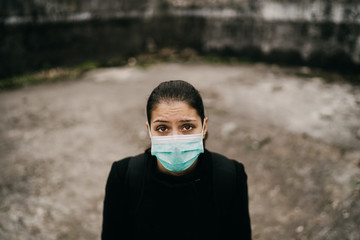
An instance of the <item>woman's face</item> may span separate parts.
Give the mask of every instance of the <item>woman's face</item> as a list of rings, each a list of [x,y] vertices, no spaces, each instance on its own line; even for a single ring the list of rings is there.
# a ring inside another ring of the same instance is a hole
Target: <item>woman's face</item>
[[[151,122],[146,124],[148,129],[150,126],[151,135],[154,136],[185,135],[186,134],[198,134],[202,132],[202,124],[201,118],[198,114],[196,110],[190,106],[185,102],[177,101],[172,102],[162,102],[156,105],[155,109],[151,112]],[[208,119],[206,117],[204,120],[204,127],[203,138],[207,130],[207,123]]]

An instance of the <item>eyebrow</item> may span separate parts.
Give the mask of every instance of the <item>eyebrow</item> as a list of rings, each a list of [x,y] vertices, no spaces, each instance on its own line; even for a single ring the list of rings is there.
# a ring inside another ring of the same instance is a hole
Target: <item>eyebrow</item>
[[[181,120],[178,122],[193,122],[197,120],[188,119],[190,120]]]
[[[169,121],[163,120],[157,120],[153,121],[153,123],[169,123]]]
[[[169,121],[163,120],[159,120],[161,119],[153,121],[153,123],[169,123]],[[186,122],[184,123],[193,122],[197,120],[187,119],[186,119],[184,120],[180,120],[177,122]]]

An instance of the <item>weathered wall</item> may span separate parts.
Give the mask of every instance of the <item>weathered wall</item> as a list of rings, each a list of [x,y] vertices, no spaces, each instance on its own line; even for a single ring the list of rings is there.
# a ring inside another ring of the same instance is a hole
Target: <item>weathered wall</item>
[[[303,64],[334,69],[357,70],[360,64],[360,2],[356,0],[188,0],[39,0],[26,1],[13,0],[1,0],[0,5],[0,77],[6,76],[41,67],[75,63],[90,59],[105,59],[110,57],[134,55],[146,50],[147,41],[153,41],[158,48],[167,47],[191,47],[202,53],[212,52],[263,61]]]

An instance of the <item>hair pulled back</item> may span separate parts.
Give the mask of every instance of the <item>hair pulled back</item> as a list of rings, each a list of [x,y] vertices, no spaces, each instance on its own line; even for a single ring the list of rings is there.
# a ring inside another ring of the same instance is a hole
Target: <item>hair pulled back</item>
[[[185,81],[181,80],[172,80],[166,81],[161,83],[153,90],[148,99],[147,104],[146,110],[147,114],[147,119],[150,126],[152,112],[156,107],[156,105],[163,102],[167,103],[168,102],[178,101],[187,103],[190,106],[195,109],[203,122],[205,116],[203,102],[199,92],[192,85]]]

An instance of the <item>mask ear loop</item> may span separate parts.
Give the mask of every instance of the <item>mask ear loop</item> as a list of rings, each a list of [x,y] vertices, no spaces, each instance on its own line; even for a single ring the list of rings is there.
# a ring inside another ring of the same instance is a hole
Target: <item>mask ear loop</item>
[[[205,124],[205,117],[203,121],[202,132],[203,137],[204,136],[204,132]]]
[[[150,138],[152,137],[151,132],[151,127],[149,123],[147,121],[148,125],[148,131]]]

